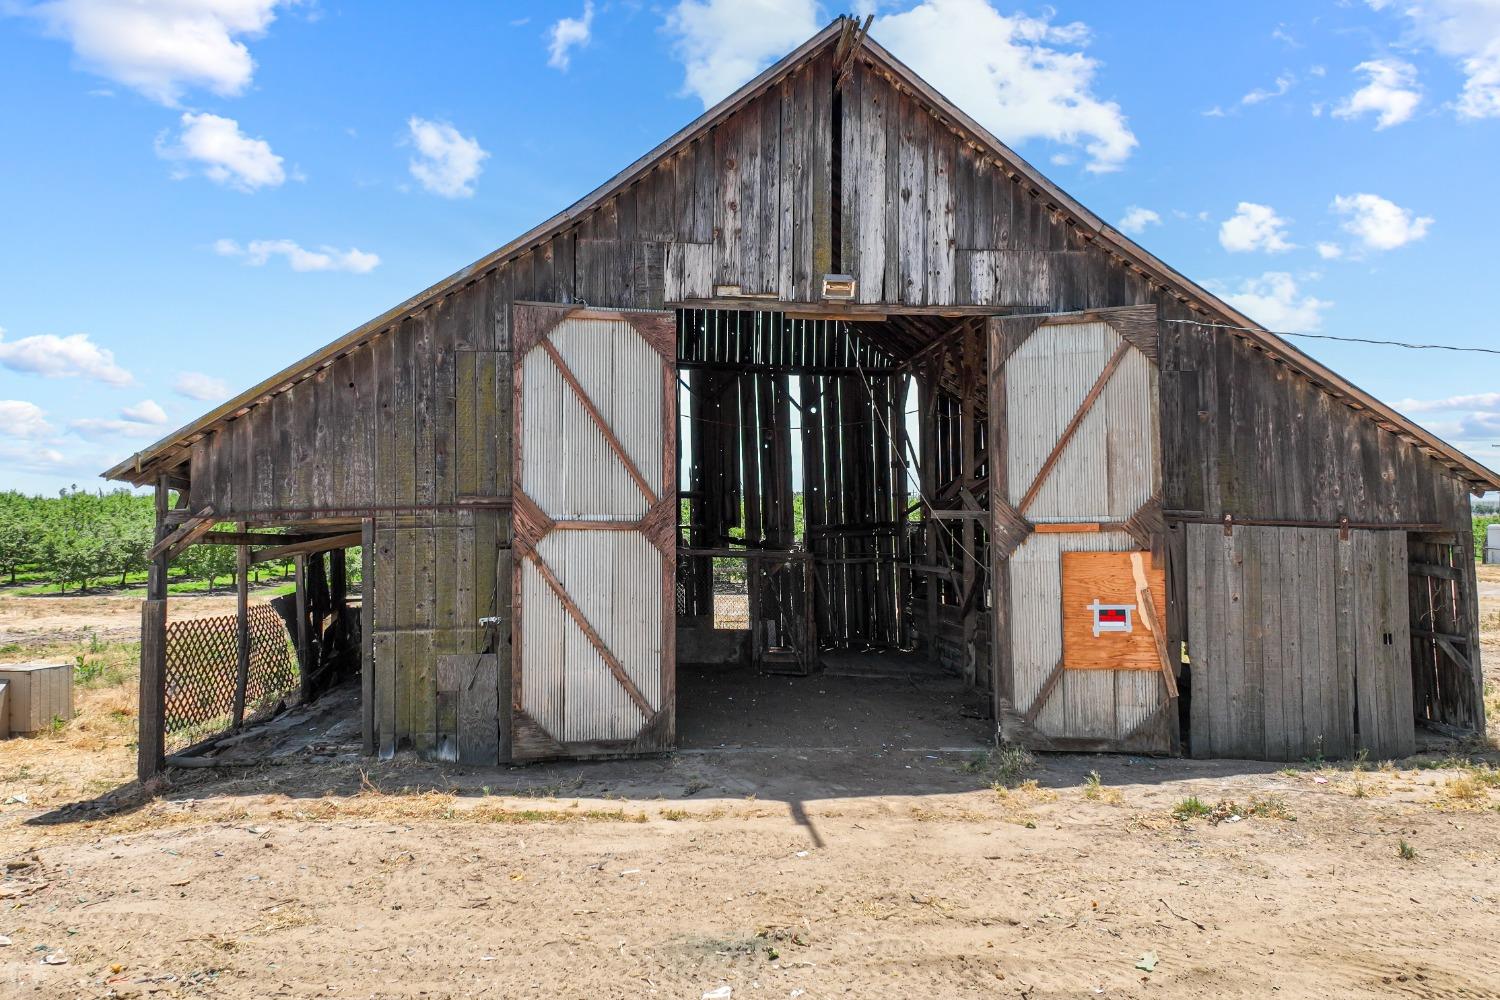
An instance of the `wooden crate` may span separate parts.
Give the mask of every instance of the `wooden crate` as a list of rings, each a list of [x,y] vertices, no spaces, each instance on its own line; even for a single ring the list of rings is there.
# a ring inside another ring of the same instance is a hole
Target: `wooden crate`
[[[8,715],[10,735],[25,735],[48,728],[56,717],[68,722],[73,717],[73,665],[66,662],[35,662],[31,663],[0,665],[0,682],[8,682]]]

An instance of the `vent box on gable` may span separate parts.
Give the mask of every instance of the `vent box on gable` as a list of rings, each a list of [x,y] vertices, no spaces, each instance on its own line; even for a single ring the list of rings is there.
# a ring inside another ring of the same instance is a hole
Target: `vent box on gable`
[[[822,296],[824,300],[841,301],[853,301],[856,295],[857,283],[853,276],[841,274],[828,274],[823,276],[822,283]]]

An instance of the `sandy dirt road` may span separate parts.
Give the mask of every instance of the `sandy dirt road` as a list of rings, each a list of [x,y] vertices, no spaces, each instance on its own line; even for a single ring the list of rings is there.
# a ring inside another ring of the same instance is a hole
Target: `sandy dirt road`
[[[0,811],[9,875],[0,926],[0,996],[697,997],[725,985],[735,997],[930,996],[973,997],[1500,997],[1500,814],[1493,790],[1455,798],[1456,770],[1273,771],[1265,766],[1054,756],[1033,770],[1037,785],[996,792],[955,757],[891,753],[878,760],[788,761],[705,755],[655,761],[441,775],[421,765],[304,760],[185,785],[112,815]],[[1187,796],[1275,815],[1179,821],[1171,813]],[[1083,785],[1091,768],[1104,778],[1095,799]],[[829,781],[847,783],[858,794],[837,795]],[[725,795],[749,783],[766,793]]]
[[[1279,766],[1058,754],[1012,770],[1003,759],[887,746],[844,751],[691,752],[645,761],[448,771],[405,758],[379,764],[310,725],[296,752],[250,769],[178,771],[149,792],[133,784],[132,693],[127,686],[80,692],[81,717],[59,733],[0,746],[0,997],[689,998],[841,997],[1404,997],[1500,998],[1500,785],[1493,748],[1467,747],[1464,761],[1431,755],[1393,764]],[[1217,817],[1174,817],[1191,798],[1218,812]],[[1487,599],[1488,641],[1500,638],[1500,611]]]

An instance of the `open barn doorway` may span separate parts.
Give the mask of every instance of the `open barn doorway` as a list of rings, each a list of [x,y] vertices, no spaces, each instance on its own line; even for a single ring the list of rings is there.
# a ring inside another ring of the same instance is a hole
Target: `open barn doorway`
[[[850,319],[808,318],[784,312],[695,309],[677,311],[679,396],[678,440],[677,717],[679,746],[887,747],[930,748],[979,745],[992,735],[991,705],[983,320],[977,317],[873,316]]]

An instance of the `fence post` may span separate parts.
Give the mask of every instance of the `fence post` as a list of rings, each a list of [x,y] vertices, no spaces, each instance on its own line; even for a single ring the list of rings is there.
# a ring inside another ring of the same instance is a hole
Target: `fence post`
[[[243,725],[247,694],[250,648],[248,619],[249,555],[249,546],[242,544],[237,546],[236,559],[237,603],[237,628],[236,633],[237,665],[233,707],[233,728],[238,731]],[[237,523],[237,530],[242,534],[247,531],[247,522],[242,521]]]
[[[167,595],[168,556],[164,552],[150,563],[146,598],[142,603],[138,725],[138,777],[143,783],[160,773],[164,766],[165,752],[165,698]],[[163,477],[157,480],[154,499],[156,542],[160,542],[168,532],[167,519],[168,491],[167,480]]]

